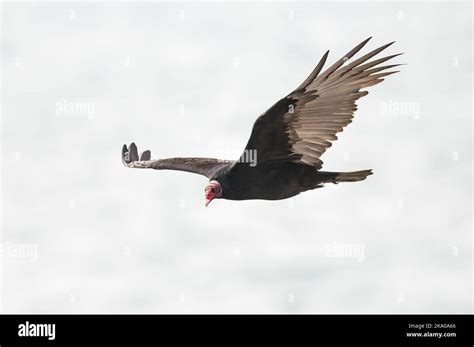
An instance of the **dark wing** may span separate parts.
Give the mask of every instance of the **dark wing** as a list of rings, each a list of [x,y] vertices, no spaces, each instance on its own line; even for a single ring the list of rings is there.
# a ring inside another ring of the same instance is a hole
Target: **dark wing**
[[[256,150],[259,162],[275,162],[287,161],[301,163],[320,169],[322,165],[320,158],[327,148],[331,146],[331,141],[337,140],[336,134],[342,131],[345,126],[350,123],[357,108],[356,101],[369,93],[360,89],[380,83],[385,76],[399,71],[385,71],[399,65],[378,65],[400,54],[388,56],[365,63],[393,43],[387,44],[347,64],[348,60],[358,52],[370,39],[369,38],[354,48],[338,61],[322,73],[320,73],[326,61],[329,51],[325,54],[311,74],[296,90],[278,102],[256,120],[246,150]]]
[[[148,150],[144,151],[139,157],[137,147],[133,142],[129,147],[123,144],[122,153],[122,161],[124,165],[130,168],[147,168],[159,170],[176,170],[189,172],[203,175],[210,178],[218,171],[224,168],[233,165],[234,161],[214,159],[210,158],[175,158],[151,160],[151,152]]]

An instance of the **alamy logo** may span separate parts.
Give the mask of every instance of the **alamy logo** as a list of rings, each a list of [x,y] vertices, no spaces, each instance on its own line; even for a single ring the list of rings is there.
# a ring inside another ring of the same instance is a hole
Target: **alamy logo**
[[[243,153],[239,159],[238,162],[243,163],[248,163],[250,167],[255,167],[257,164],[257,150],[253,149],[245,149]]]
[[[73,101],[63,100],[56,103],[56,115],[62,117],[86,117],[89,119],[93,119],[95,115],[95,102],[85,101]]]
[[[386,101],[388,102],[383,102],[380,104],[381,108],[381,115],[386,116],[405,116],[412,117],[412,119],[416,120],[420,118],[420,102],[415,102],[411,101],[401,102],[390,100]]]
[[[18,329],[18,337],[48,337],[48,340],[55,340],[55,324],[42,324],[30,323],[27,321],[23,324],[19,324]]]

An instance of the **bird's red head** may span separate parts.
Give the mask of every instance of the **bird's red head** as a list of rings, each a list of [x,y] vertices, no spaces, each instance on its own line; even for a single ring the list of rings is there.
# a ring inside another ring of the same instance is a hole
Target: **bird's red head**
[[[207,207],[209,204],[213,199],[222,197],[222,188],[219,182],[215,180],[211,180],[208,184],[205,189],[205,206]]]

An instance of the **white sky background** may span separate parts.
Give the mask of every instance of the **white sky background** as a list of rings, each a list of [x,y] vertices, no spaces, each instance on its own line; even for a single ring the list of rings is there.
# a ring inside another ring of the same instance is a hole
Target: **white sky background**
[[[472,312],[472,13],[471,4],[433,3],[325,3],[303,4],[270,2],[234,4],[210,3],[182,4],[152,3],[2,4],[2,308],[3,312],[315,312],[319,313],[420,312]],[[349,171],[372,168],[375,174],[361,183],[332,185],[282,201],[216,201],[204,209],[203,193],[205,177],[172,171],[130,170],[123,167],[120,158],[121,144],[135,141],[141,150],[151,148],[153,157],[202,156],[236,159],[243,150],[257,116],[304,81],[326,50],[330,48],[329,65],[368,36],[374,36],[362,53],[391,41],[397,41],[385,54],[406,53],[395,61],[406,63],[401,72],[370,89],[370,94],[361,100],[354,120],[323,157],[326,171]],[[92,114],[58,114],[57,104],[67,101],[93,105]],[[16,246],[37,245],[37,260],[13,254]],[[419,109],[397,114],[397,107],[409,104]],[[337,255],[338,247],[363,253]]]

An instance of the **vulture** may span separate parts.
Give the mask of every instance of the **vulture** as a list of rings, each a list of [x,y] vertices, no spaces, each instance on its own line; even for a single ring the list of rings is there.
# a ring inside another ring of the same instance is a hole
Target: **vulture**
[[[328,68],[323,71],[329,51],[325,53],[310,75],[292,92],[277,102],[256,119],[247,144],[241,157],[236,160],[226,160],[195,157],[185,158],[151,159],[151,152],[147,150],[138,155],[137,146],[132,142],[130,146],[122,145],[122,161],[127,168],[146,168],[158,170],[179,170],[206,176],[209,180],[204,192],[206,208],[213,199],[246,200],[251,199],[278,200],[292,197],[302,192],[322,187],[325,183],[355,182],[364,180],[373,173],[371,169],[348,172],[335,172],[321,171],[322,163],[321,156],[337,138],[336,134],[340,132],[350,123],[357,108],[356,100],[368,94],[366,88],[382,82],[384,77],[400,71],[389,70],[402,64],[382,65],[387,61],[401,54],[390,55],[375,59],[371,59],[395,42],[388,43],[352,61],[350,59],[363,48],[371,38],[369,37]]]

